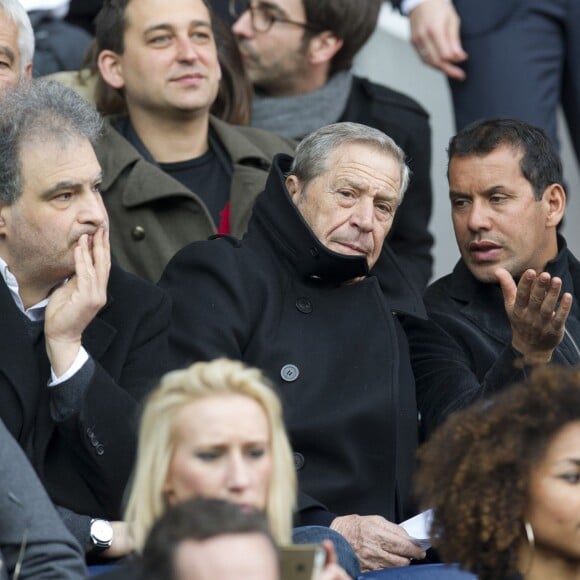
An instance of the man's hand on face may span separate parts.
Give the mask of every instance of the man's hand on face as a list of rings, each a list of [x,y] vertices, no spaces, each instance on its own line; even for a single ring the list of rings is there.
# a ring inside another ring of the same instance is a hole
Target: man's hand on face
[[[550,361],[554,350],[561,342],[565,333],[565,324],[571,309],[573,299],[571,293],[565,293],[560,297],[562,282],[560,278],[551,276],[547,271],[538,274],[532,269],[525,270],[517,286],[511,274],[503,268],[497,268],[495,274],[503,292],[505,308],[512,328],[512,347],[523,355],[526,362],[532,364],[546,363]]]
[[[47,352],[54,373],[59,377],[68,370],[74,361],[80,349],[82,333],[106,302],[107,296],[107,286],[111,263],[108,231],[101,226],[93,236],[92,250],[89,244],[88,234],[83,234],[74,250],[75,272],[68,282],[53,292],[46,307],[44,328]]]
[[[397,525],[392,523],[380,516],[369,516],[349,515],[335,518],[330,527],[343,535],[351,545],[359,559],[362,571],[366,571],[397,566],[405,566],[409,564],[411,559],[423,559],[426,555],[422,548],[416,545],[404,529]]]

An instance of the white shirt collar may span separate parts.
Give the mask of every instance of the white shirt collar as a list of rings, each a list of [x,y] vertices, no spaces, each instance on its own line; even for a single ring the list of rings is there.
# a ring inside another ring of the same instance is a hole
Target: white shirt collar
[[[16,305],[22,313],[23,313],[32,321],[44,320],[45,310],[49,300],[48,297],[42,300],[36,304],[26,309],[25,308],[19,293],[19,286],[16,278],[10,271],[5,261],[0,256],[0,272],[9,290]]]

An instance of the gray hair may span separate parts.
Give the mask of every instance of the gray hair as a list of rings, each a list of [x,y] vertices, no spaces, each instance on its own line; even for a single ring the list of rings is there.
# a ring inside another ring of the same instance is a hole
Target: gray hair
[[[329,158],[338,147],[345,144],[356,143],[367,145],[391,157],[399,163],[400,171],[399,204],[401,202],[409,183],[410,171],[405,162],[405,153],[392,139],[380,130],[359,123],[341,122],[325,126],[313,132],[304,138],[298,145],[295,151],[295,156],[289,173],[297,177],[306,184],[327,171]]]
[[[102,119],[95,109],[72,90],[55,81],[34,80],[29,83],[22,83],[14,89],[6,89],[0,98],[0,203],[10,204],[16,201],[22,192],[22,182],[20,158],[23,143],[35,141],[57,141],[66,146],[71,140],[86,138],[94,145],[102,129]]]
[[[7,18],[17,26],[18,32],[18,46],[21,64],[21,72],[24,73],[26,66],[32,62],[34,54],[35,44],[35,39],[33,29],[30,20],[26,11],[19,0],[0,0],[0,7]]]

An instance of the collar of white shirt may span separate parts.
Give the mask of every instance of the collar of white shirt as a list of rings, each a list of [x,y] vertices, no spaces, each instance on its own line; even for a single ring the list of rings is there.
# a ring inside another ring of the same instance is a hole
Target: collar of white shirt
[[[5,261],[0,256],[0,273],[6,284],[15,303],[21,312],[25,314],[31,321],[38,321],[44,319],[45,311],[49,299],[48,297],[33,305],[27,309],[25,308],[19,293],[19,287],[17,279],[10,271]]]

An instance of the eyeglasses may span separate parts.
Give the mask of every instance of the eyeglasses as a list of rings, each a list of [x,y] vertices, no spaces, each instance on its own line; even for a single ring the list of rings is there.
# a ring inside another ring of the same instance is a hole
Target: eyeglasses
[[[274,24],[279,23],[294,25],[315,32],[320,32],[321,28],[306,23],[294,21],[285,17],[282,11],[276,5],[262,2],[253,5],[249,0],[229,0],[229,11],[231,16],[237,19],[246,11],[250,11],[251,23],[253,31],[263,33],[268,32]]]

